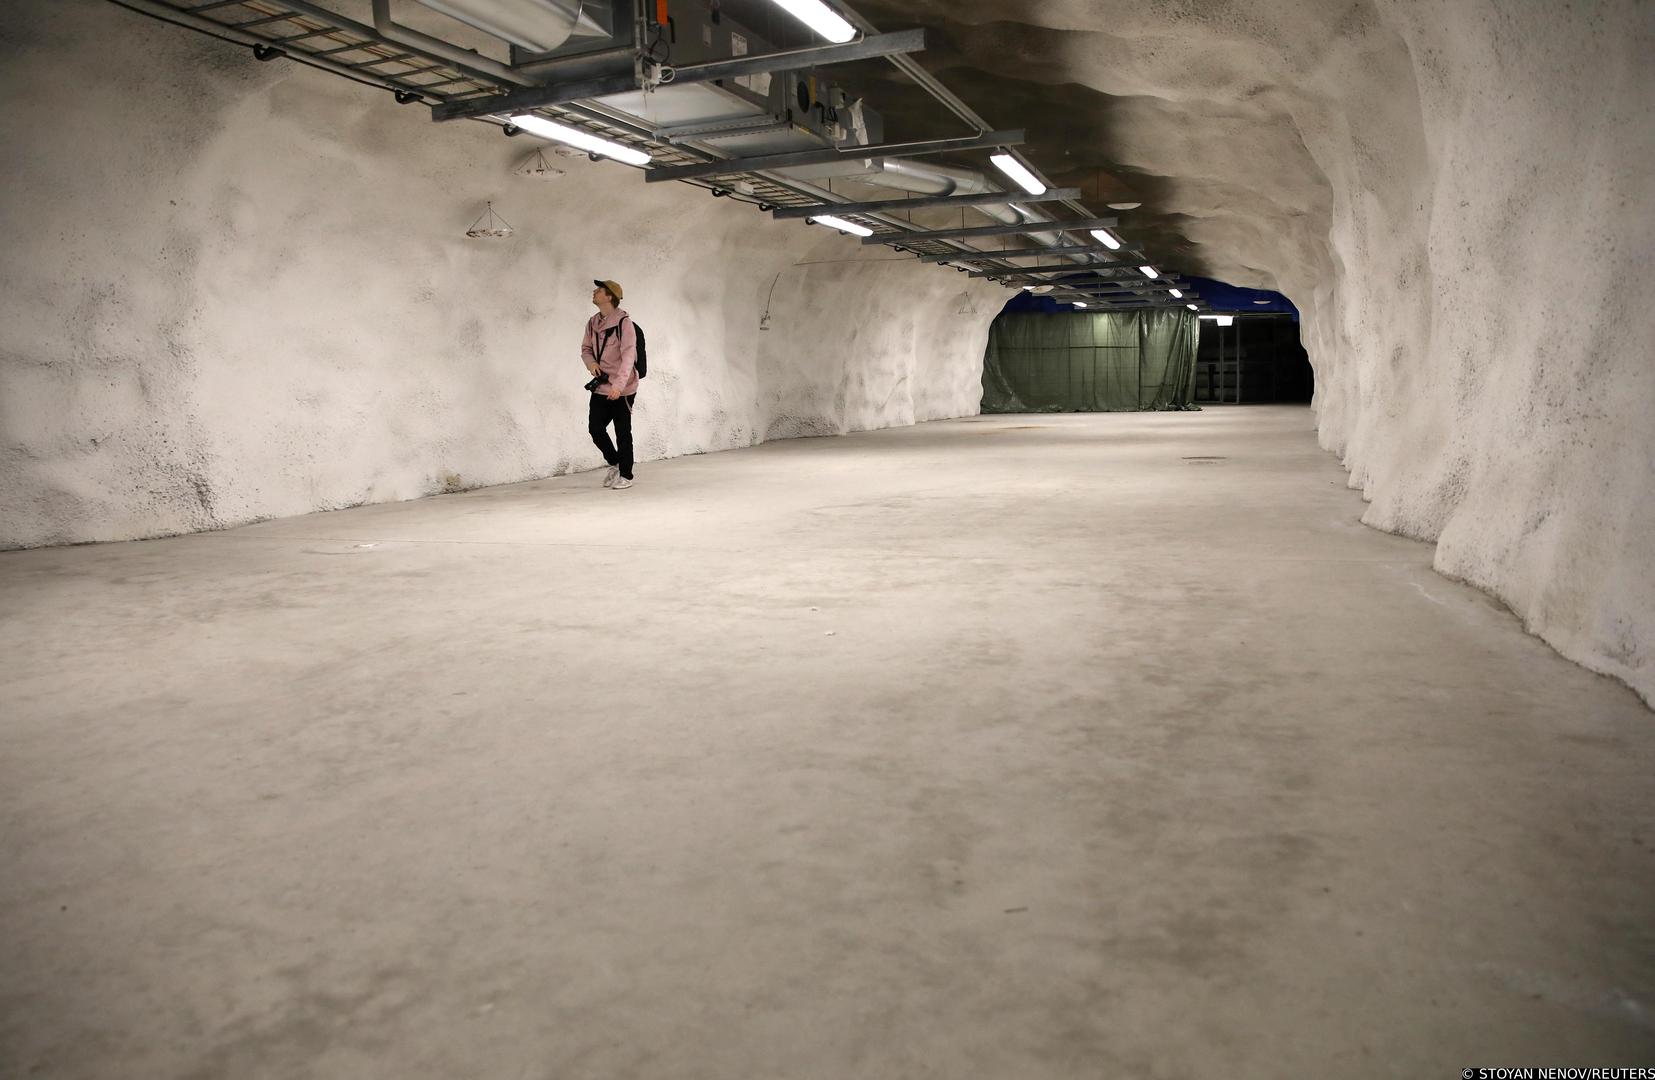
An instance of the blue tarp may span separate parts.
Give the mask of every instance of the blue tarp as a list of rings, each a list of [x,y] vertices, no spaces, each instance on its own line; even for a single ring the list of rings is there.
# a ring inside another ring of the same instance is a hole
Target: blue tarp
[[[1298,320],[1298,309],[1284,296],[1278,292],[1237,287],[1218,280],[1199,277],[1186,277],[1192,292],[1201,298],[1206,310],[1220,312],[1285,313]],[[1075,310],[1070,304],[1019,290],[1002,309],[1007,312],[1066,312]]]
[[[1238,287],[1217,280],[1198,277],[1187,277],[1193,292],[1200,297],[1205,306],[1216,312],[1282,313],[1291,315],[1296,323],[1298,319],[1298,311],[1295,305],[1279,292]]]

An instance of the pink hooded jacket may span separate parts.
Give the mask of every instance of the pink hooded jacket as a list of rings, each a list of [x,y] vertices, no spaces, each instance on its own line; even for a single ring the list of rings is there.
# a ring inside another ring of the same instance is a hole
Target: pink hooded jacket
[[[583,361],[595,361],[608,378],[607,385],[617,387],[622,397],[637,393],[639,382],[635,369],[636,357],[636,336],[631,319],[623,309],[618,309],[606,316],[601,311],[593,315],[586,324],[581,351]],[[618,325],[620,330],[612,330]]]

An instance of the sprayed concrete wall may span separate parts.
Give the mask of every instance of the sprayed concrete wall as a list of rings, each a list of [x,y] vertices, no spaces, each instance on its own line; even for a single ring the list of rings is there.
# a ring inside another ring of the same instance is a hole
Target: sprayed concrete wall
[[[857,245],[577,159],[554,186],[528,190],[506,170],[523,148],[479,127],[435,129],[417,113],[323,75],[248,63],[244,53],[139,20],[94,0],[13,4],[0,31],[5,247],[0,256],[0,542],[30,544],[143,536],[593,466],[567,364],[591,276],[625,281],[659,356],[645,402],[639,447],[651,457],[975,412],[981,340],[1002,294],[952,275],[868,259]],[[1304,311],[1321,442],[1344,459],[1373,526],[1437,542],[1437,568],[1494,592],[1562,653],[1655,697],[1655,281],[1651,271],[1655,5],[1633,0],[1570,5],[1482,0],[1190,0],[1149,6],[991,0],[867,0],[873,17],[946,26],[958,53],[944,78],[962,89],[983,73],[1044,90],[1078,86],[1097,92],[1111,154],[1161,183],[1164,206],[1219,277],[1287,292]],[[458,235],[491,196],[520,232],[514,241],[481,244]]]
[[[1103,5],[1077,0],[1014,5],[1004,0],[871,1],[947,30],[963,64],[997,82],[1001,102],[1090,88],[1112,158],[1156,183],[1161,220],[1174,222],[1215,275],[1239,284],[1281,289],[1299,305],[1317,381],[1315,408],[1322,445],[1340,455],[1366,499],[1368,525],[1437,543],[1436,568],[1502,597],[1532,630],[1574,660],[1624,680],[1655,703],[1655,318],[1655,63],[1655,5],[1636,0],[1564,4],[1483,0],[1191,0],[1155,5]]]
[[[639,173],[613,163],[546,155],[565,175],[548,183],[512,173],[536,143],[479,123],[433,124],[426,109],[396,107],[388,94],[286,63],[258,64],[243,50],[133,15],[99,0],[28,0],[0,20],[1,180],[0,335],[0,544],[18,546],[146,537],[545,476],[602,464],[587,435],[578,344],[595,276],[622,282],[629,310],[649,331],[651,370],[640,397],[636,430],[641,461],[750,445],[771,438],[838,433],[976,413],[986,330],[1005,292],[815,227],[780,221],[682,184],[646,185]],[[517,232],[509,239],[472,240],[463,234],[489,200]]]

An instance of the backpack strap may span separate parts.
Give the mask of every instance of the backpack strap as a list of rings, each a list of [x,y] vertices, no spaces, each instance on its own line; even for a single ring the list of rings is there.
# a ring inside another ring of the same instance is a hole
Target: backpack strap
[[[602,340],[599,347],[599,353],[600,359],[605,344],[610,340],[610,333],[614,331],[615,340],[619,339],[622,324],[628,320],[629,316],[624,314],[622,320],[612,327],[603,329]]]

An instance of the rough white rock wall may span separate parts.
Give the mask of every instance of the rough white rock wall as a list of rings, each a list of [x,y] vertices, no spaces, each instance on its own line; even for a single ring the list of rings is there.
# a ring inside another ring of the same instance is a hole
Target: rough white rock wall
[[[1564,655],[1623,680],[1655,704],[1655,318],[1655,188],[1655,5],[1642,0],[1553,3],[1540,0],[1177,0],[1164,4],[1100,4],[1088,0],[921,0],[920,8],[979,26],[963,47],[968,61],[996,74],[1049,85],[1077,82],[1111,95],[1113,152],[1120,162],[1172,180],[1165,213],[1187,215],[1186,228],[1220,278],[1282,290],[1299,305],[1317,381],[1316,412],[1322,444],[1341,455],[1370,505],[1363,520],[1379,528],[1437,542],[1437,569],[1490,590]]]
[[[976,413],[986,330],[1005,292],[815,227],[780,221],[680,184],[650,185],[625,166],[547,155],[567,175],[549,183],[513,176],[511,167],[539,143],[475,123],[434,125],[421,107],[398,108],[387,94],[157,24],[96,0],[27,0],[0,20],[0,186],[0,498],[0,544],[12,546],[145,537],[561,473],[602,464],[587,435],[578,344],[594,276],[623,282],[628,308],[649,331],[651,371],[641,393],[636,430],[640,460],[752,445],[767,438],[836,433]],[[518,232],[508,240],[470,240],[462,234],[489,199]]]
[[[1374,230],[1348,257],[1390,272],[1415,301],[1415,327],[1385,334],[1380,318],[1343,326],[1342,345],[1373,340],[1362,359],[1371,364],[1402,350],[1395,384],[1370,390],[1347,427],[1323,432],[1327,446],[1345,451],[1372,504],[1366,519],[1377,527],[1437,539],[1437,569],[1488,588],[1564,654],[1626,681],[1655,705],[1655,319],[1655,180],[1655,4],[1635,3],[1393,5],[1386,12],[1408,45],[1421,97],[1428,197],[1391,237]],[[1421,419],[1385,430],[1384,411],[1412,399]]]
[[[26,0],[0,24],[0,184],[0,518],[12,545],[148,535],[438,490],[446,477],[486,484],[595,464],[562,361],[584,312],[583,281],[600,272],[626,282],[658,353],[639,436],[646,457],[744,445],[768,436],[849,430],[976,411],[976,363],[1000,292],[942,272],[835,260],[879,260],[854,244],[580,160],[544,190],[505,174],[521,146],[475,127],[434,129],[420,114],[322,75],[248,63],[243,52],[141,21],[93,0]],[[1069,0],[919,0],[913,11],[993,24],[969,62],[1032,82],[1080,82],[1114,97],[1112,132],[1120,160],[1172,180],[1169,202],[1222,277],[1286,291],[1304,311],[1322,443],[1343,456],[1375,526],[1438,542],[1437,567],[1492,591],[1563,653],[1655,697],[1655,281],[1651,271],[1655,5],[1636,0],[1579,3],[1407,0],[1185,0],[1149,6]],[[458,236],[489,196],[522,232],[492,245]],[[757,330],[769,297],[772,331]]]

